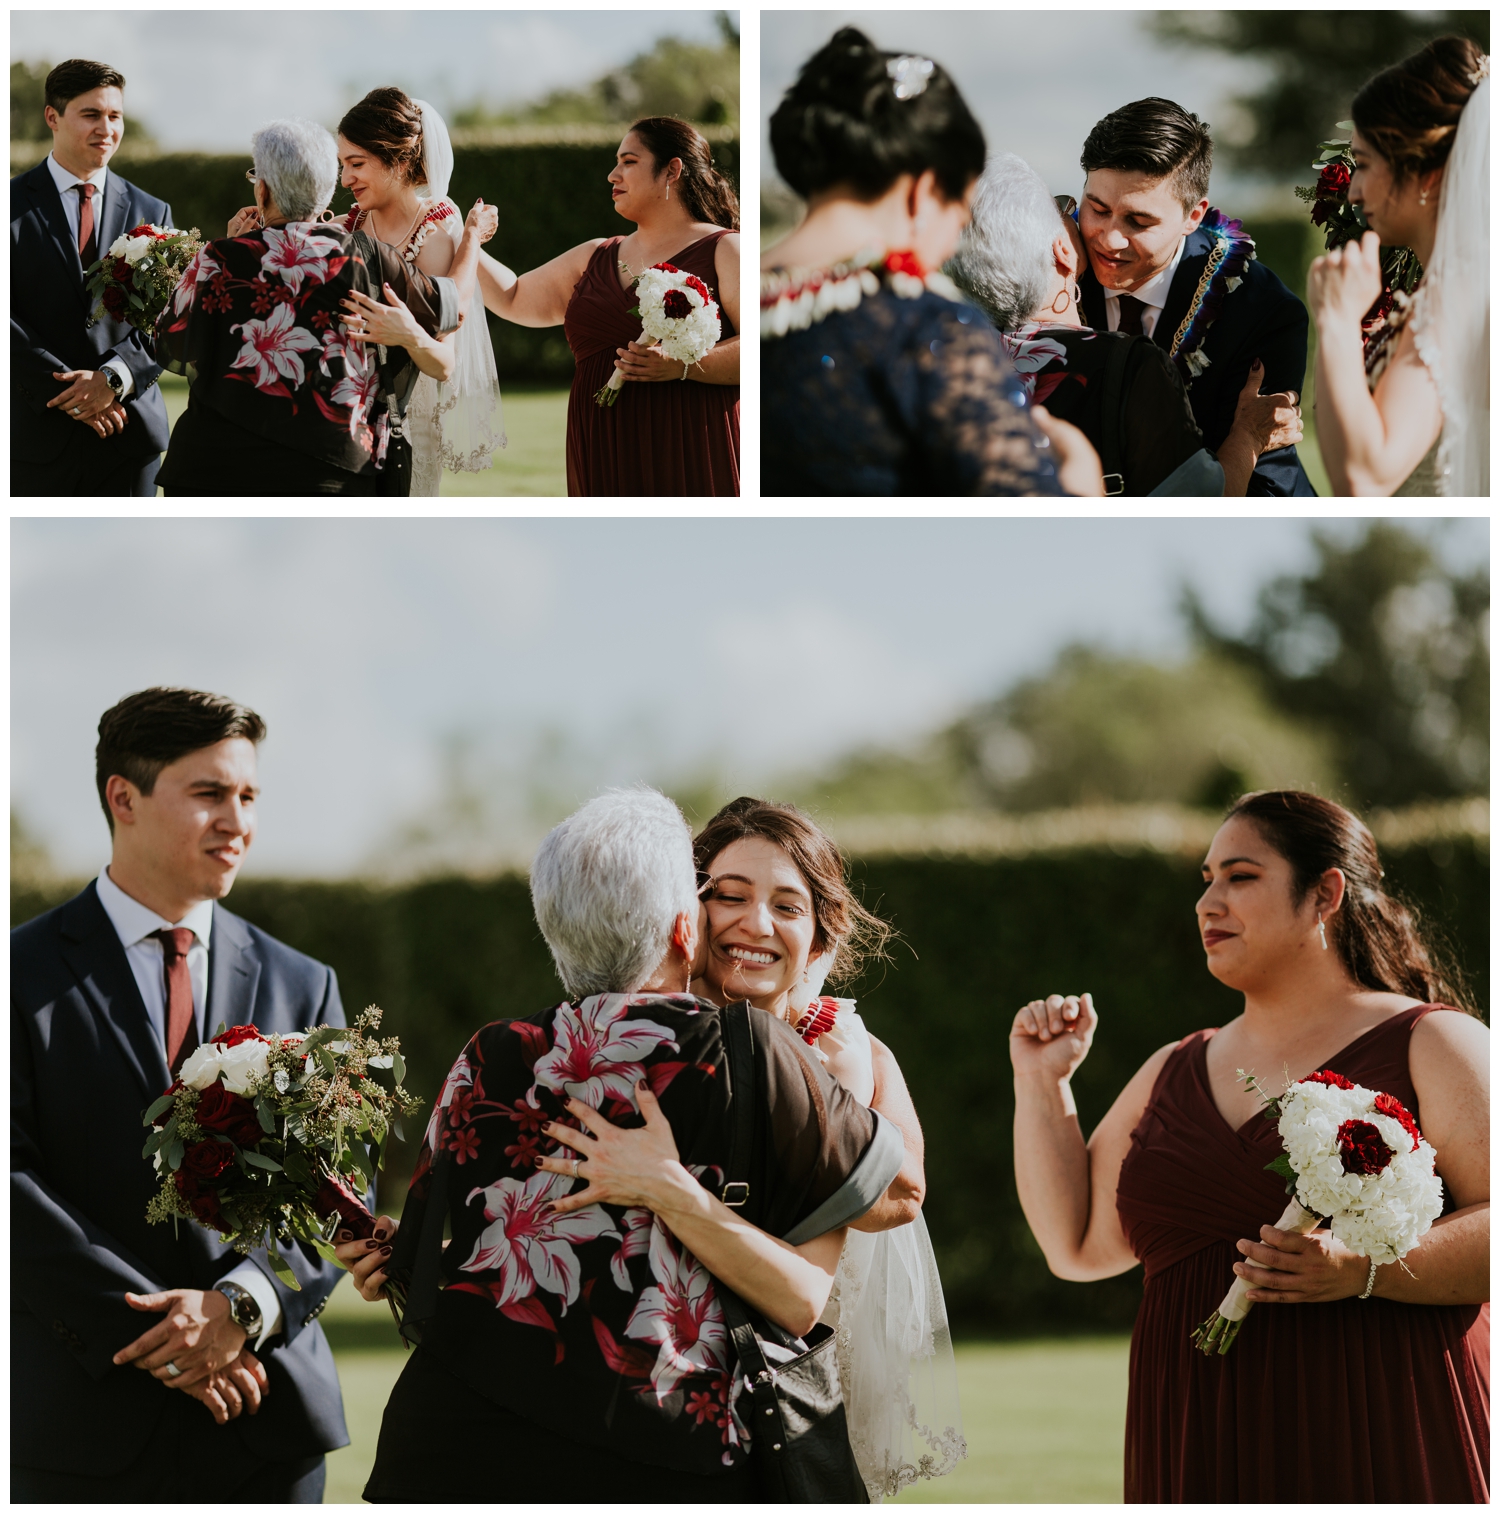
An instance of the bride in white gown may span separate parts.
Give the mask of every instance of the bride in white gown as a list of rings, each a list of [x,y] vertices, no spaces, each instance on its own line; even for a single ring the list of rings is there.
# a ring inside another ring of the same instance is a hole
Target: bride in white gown
[[[1336,495],[1488,497],[1489,486],[1489,58],[1469,39],[1445,36],[1368,82],[1354,99],[1351,149],[1356,165],[1348,193],[1372,229],[1360,239],[1314,261],[1309,273],[1309,301],[1317,328],[1317,415],[1320,446]],[[1379,246],[1410,246],[1425,272],[1412,298],[1398,293],[1392,315],[1363,345],[1360,320],[1382,292]]]
[[[909,1178],[921,1192],[921,1129],[894,1056],[870,1035],[851,1000],[823,996],[821,990],[840,950],[858,952],[860,929],[886,929],[856,903],[843,880],[843,860],[829,838],[792,807],[740,799],[710,821],[696,844],[700,873],[709,875],[697,994],[722,1004],[741,999],[787,1020],[851,1094],[899,1125],[910,1155],[893,1192]],[[880,1211],[896,1206],[886,1199],[848,1230],[823,1322],[835,1328],[850,1443],[872,1501],[878,1502],[919,1481],[947,1475],[965,1456],[952,1345],[937,1264],[918,1203],[906,1202],[906,1222]]]
[[[385,87],[372,91],[341,120],[338,140],[343,184],[354,192],[357,204],[347,223],[399,248],[405,261],[433,277],[445,274],[454,257],[465,219],[448,193],[454,160],[450,137],[440,113],[427,102],[408,97],[399,89]],[[482,298],[477,290],[457,334],[455,371],[448,383],[423,374],[411,393],[404,424],[413,449],[411,496],[437,496],[444,467],[453,472],[483,472],[491,466],[494,450],[506,446],[497,373]]]

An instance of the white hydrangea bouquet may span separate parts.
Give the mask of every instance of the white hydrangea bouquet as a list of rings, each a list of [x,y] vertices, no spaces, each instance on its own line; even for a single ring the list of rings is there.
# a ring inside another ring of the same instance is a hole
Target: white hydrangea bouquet
[[[1275,1227],[1305,1235],[1327,1218],[1333,1235],[1353,1252],[1381,1265],[1402,1260],[1443,1212],[1443,1189],[1435,1170],[1436,1152],[1423,1138],[1412,1116],[1394,1095],[1372,1091],[1326,1069],[1292,1084],[1278,1099],[1267,1095],[1252,1074],[1236,1070],[1246,1087],[1263,1098],[1266,1118],[1275,1120],[1285,1149],[1267,1168],[1285,1179],[1291,1199]],[[1213,1315],[1193,1332],[1193,1343],[1206,1355],[1227,1353],[1252,1305],[1245,1296],[1253,1286],[1238,1277]]]
[[[635,281],[638,304],[629,312],[641,319],[644,333],[654,347],[669,358],[684,363],[684,379],[688,367],[699,362],[721,340],[720,312],[703,281],[667,262],[646,269]],[[626,380],[621,370],[615,367],[608,382],[595,394],[595,402],[601,406],[613,406]]]
[[[96,324],[105,313],[148,333],[154,332],[156,322],[184,273],[204,244],[197,230],[181,231],[144,223],[117,237],[105,253],[85,274],[86,288],[95,301],[89,324]]]

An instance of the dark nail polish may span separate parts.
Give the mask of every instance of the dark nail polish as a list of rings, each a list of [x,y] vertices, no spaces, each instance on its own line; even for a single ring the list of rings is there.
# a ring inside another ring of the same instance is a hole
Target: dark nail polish
[[[354,1239],[353,1232],[345,1228],[338,1231],[338,1241],[342,1244],[348,1243]]]
[[[391,1254],[393,1250],[393,1246],[389,1244],[380,1247],[380,1255],[387,1256]]]

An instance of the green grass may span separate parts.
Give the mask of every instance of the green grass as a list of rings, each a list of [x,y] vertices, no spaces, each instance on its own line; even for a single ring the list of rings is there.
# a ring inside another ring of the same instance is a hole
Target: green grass
[[[909,1488],[895,1502],[1121,1502],[1128,1339],[1107,1337],[1009,1343],[961,1344],[956,1351],[963,1423],[970,1455],[950,1477]],[[407,1357],[395,1343],[394,1327],[386,1309],[365,1304],[342,1281],[322,1318],[338,1364],[351,1445],[329,1455],[326,1502],[358,1502],[373,1462],[383,1408]]]
[[[496,452],[492,468],[483,473],[443,474],[440,496],[566,496],[565,445],[568,390],[517,389],[502,392],[502,409],[509,446]],[[170,421],[173,426],[187,406],[187,380],[165,374],[160,381]]]

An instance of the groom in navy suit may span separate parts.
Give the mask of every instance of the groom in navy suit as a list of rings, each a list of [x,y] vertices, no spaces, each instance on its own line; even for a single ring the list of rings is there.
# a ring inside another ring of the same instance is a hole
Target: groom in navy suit
[[[155,496],[155,475],[170,432],[166,411],[156,380],[161,371],[148,341],[129,324],[105,315],[94,327],[87,324],[94,302],[85,289],[84,272],[125,231],[145,222],[170,227],[170,207],[111,172],[107,165],[121,142],[124,127],[123,76],[109,65],[73,58],[53,69],[45,82],[45,117],[55,145],[43,163],[11,180],[11,493],[26,496]]]
[[[274,1276],[263,1247],[243,1257],[197,1223],[148,1224],[145,1212],[159,1180],[142,1154],[142,1112],[167,1086],[189,1053],[222,1024],[251,1024],[271,1034],[345,1022],[333,970],[286,947],[222,907],[253,835],[257,745],[265,729],[255,712],[217,696],[156,687],[123,700],[100,719],[96,787],[112,832],[111,862],[78,896],[12,932],[11,1416],[13,1502],[321,1502],[325,1452],[348,1443],[337,1375],[318,1317],[341,1271],[301,1244],[282,1250],[302,1285],[293,1291]]]
[[[1304,305],[1271,271],[1252,258],[1253,244],[1207,201],[1213,147],[1206,124],[1171,101],[1150,97],[1125,106],[1100,120],[1087,138],[1080,161],[1087,175],[1077,221],[1088,251],[1089,267],[1079,278],[1084,319],[1095,329],[1143,334],[1172,355],[1185,382],[1193,414],[1211,452],[1219,449],[1233,426],[1237,406],[1258,362],[1259,380],[1248,392],[1279,396],[1278,429],[1258,459],[1246,493],[1252,496],[1310,496],[1315,494],[1291,442],[1296,434],[1306,363],[1308,317]]]

